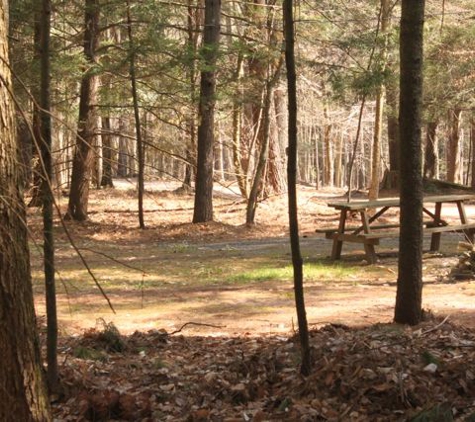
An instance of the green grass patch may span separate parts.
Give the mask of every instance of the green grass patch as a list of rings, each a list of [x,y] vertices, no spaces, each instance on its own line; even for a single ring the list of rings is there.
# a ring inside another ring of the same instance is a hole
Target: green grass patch
[[[363,276],[368,269],[357,268],[340,264],[320,262],[314,262],[304,264],[304,278],[313,281],[330,281],[352,279],[359,276]],[[293,267],[289,265],[278,267],[264,267],[252,269],[231,275],[222,281],[230,283],[248,283],[264,281],[290,281],[293,277]]]

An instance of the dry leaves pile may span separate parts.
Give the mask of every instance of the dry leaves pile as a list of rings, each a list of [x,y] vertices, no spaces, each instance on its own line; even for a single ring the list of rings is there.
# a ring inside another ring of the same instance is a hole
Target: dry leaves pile
[[[424,421],[474,420],[475,416],[475,336],[472,331],[448,323],[430,321],[416,328],[407,328],[395,325],[376,325],[360,329],[334,325],[329,325],[311,332],[314,368],[311,375],[305,379],[298,374],[299,351],[296,337],[210,337],[171,335],[164,331],[138,332],[124,338],[110,325],[86,333],[81,337],[62,339],[63,361],[61,372],[65,393],[54,405],[55,418],[59,421],[99,421],[114,420],[137,421],[325,421]]]

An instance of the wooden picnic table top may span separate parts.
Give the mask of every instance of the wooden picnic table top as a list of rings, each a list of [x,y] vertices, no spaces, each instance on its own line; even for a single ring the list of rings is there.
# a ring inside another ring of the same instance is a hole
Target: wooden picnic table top
[[[355,211],[374,208],[387,207],[395,207],[400,205],[400,197],[393,197],[391,198],[384,198],[373,200],[338,201],[334,202],[329,202],[327,205],[338,210],[344,210]],[[425,203],[442,203],[457,202],[475,200],[475,194],[447,194],[443,195],[424,196],[423,201]]]

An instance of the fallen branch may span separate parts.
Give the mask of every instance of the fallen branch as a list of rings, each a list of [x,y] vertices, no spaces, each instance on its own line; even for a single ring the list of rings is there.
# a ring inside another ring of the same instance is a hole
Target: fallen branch
[[[211,324],[192,322],[187,322],[178,329],[168,334],[170,336],[178,333],[182,331],[186,326],[190,325],[203,326],[215,328],[225,328],[225,326],[220,326]]]
[[[441,327],[449,318],[449,316],[446,316],[442,322],[441,322],[437,325],[421,333],[421,335],[424,335],[434,331]]]

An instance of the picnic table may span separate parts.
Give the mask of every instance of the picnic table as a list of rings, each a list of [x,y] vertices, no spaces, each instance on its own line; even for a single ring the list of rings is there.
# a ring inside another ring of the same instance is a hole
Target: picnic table
[[[340,212],[338,227],[316,229],[317,232],[325,233],[326,238],[334,240],[331,255],[332,260],[340,259],[344,242],[349,242],[363,244],[368,263],[376,263],[377,257],[374,246],[379,244],[380,239],[399,237],[399,223],[389,223],[381,222],[381,218],[388,210],[400,207],[400,198],[385,198],[374,200],[364,200],[328,202],[328,206]],[[475,222],[469,222],[465,209],[466,202],[475,200],[475,194],[448,194],[447,195],[427,196],[423,198],[424,228],[424,233],[431,234],[430,251],[439,251],[441,235],[444,232],[463,232],[468,242],[473,242]],[[458,220],[454,222],[443,219],[443,204],[456,204],[458,212]],[[346,225],[350,217],[357,217],[357,226]],[[428,209],[431,204],[434,210]]]

